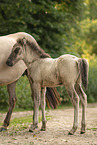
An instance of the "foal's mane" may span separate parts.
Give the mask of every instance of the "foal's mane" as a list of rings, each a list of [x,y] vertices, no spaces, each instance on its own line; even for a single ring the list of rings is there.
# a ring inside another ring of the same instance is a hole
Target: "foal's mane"
[[[46,58],[50,57],[50,55],[46,53],[45,52],[43,49],[41,49],[37,42],[34,40],[33,41],[33,42],[30,41],[26,39],[26,43],[32,50],[38,54],[40,58]],[[22,43],[22,39],[18,39],[17,42],[18,43],[22,45],[24,45]]]

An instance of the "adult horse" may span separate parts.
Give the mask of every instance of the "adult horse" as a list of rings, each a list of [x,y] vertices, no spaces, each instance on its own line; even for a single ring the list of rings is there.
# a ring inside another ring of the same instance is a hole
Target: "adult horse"
[[[17,39],[17,43],[14,45],[11,53],[6,63],[6,64],[10,66],[14,66],[19,60],[23,60],[25,63],[28,69],[30,74],[29,74],[31,81],[31,88],[33,93],[34,99],[34,105],[33,124],[32,129],[33,131],[36,127],[37,129],[38,121],[38,114],[39,106],[41,103],[42,115],[42,128],[40,129],[45,130],[46,128],[45,108],[45,91],[46,87],[54,87],[62,85],[64,85],[72,101],[72,103],[74,107],[74,121],[73,126],[69,133],[70,134],[74,134],[76,130],[78,127],[78,121],[79,101],[79,96],[81,101],[82,107],[82,116],[81,129],[81,133],[85,133],[85,115],[86,111],[87,97],[83,90],[81,85],[83,84],[84,88],[87,88],[88,80],[88,63],[86,59],[84,58],[82,59],[72,55],[66,54],[68,55],[63,55],[58,58],[54,59],[50,58],[49,55],[42,50],[37,43],[34,38],[32,40],[25,38],[22,39]]]
[[[27,68],[25,64],[22,60],[18,62],[15,66],[11,67],[10,68],[7,64],[6,66],[6,61],[11,52],[11,50],[13,46],[17,41],[17,39],[22,39],[24,37],[31,40],[32,39],[34,38],[32,36],[28,34],[23,32],[19,32],[19,33],[12,34],[4,36],[1,36],[0,39],[0,86],[5,85],[7,85],[8,92],[9,94],[9,108],[3,124],[1,128],[0,126],[0,131],[7,129],[8,124],[9,125],[12,112],[16,102],[16,96],[15,89],[17,80],[18,80],[25,71]],[[56,93],[56,90],[48,88],[48,90],[47,94],[48,98],[51,103],[51,104],[53,108],[53,105],[50,99],[50,95],[51,96],[54,98],[52,99],[57,99],[53,97],[57,96],[57,93],[55,96],[54,92]],[[54,104],[56,108],[56,102],[54,101],[55,104]],[[50,91],[50,94],[49,93]]]

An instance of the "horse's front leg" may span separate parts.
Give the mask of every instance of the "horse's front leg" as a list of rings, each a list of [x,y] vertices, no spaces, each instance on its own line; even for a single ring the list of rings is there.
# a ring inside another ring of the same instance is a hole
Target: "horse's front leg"
[[[69,133],[69,135],[73,135],[77,129],[78,128],[78,124],[79,110],[79,97],[74,89],[73,92],[71,96],[72,96],[71,101],[72,99],[72,103],[74,107],[74,119],[73,126]]]
[[[41,91],[41,102],[42,116],[42,124],[41,131],[45,131],[46,129],[46,123],[45,110],[45,100],[46,88],[42,88]]]
[[[7,84],[7,88],[9,95],[9,109],[5,118],[4,121],[3,125],[0,127],[0,131],[7,130],[7,126],[9,125],[12,112],[15,105],[17,99],[16,98],[15,88],[16,86],[16,82],[14,82],[12,83],[8,85]]]
[[[40,99],[40,85],[36,83],[32,83],[31,85],[31,89],[33,93],[32,92],[33,96],[34,104],[33,117],[33,123],[30,128],[29,131],[32,132],[37,128],[38,128],[38,115],[39,111]]]

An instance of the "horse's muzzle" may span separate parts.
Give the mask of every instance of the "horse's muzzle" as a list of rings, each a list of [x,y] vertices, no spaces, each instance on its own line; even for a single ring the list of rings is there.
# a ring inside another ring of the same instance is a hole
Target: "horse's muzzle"
[[[12,65],[13,67],[13,63],[8,60],[7,59],[6,64],[11,67]]]

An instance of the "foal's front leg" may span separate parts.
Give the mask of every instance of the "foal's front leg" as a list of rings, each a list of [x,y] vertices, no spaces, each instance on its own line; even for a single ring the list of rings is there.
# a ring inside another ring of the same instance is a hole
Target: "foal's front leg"
[[[33,117],[33,123],[30,128],[29,131],[32,132],[34,131],[32,130],[36,130],[34,129],[38,128],[38,115],[39,111],[40,99],[40,85],[36,83],[32,83],[31,85],[31,89],[33,93],[31,94],[33,94],[34,104]]]
[[[42,88],[41,91],[41,102],[42,116],[42,124],[41,131],[45,131],[46,129],[46,123],[45,110],[45,100],[46,88]]]

